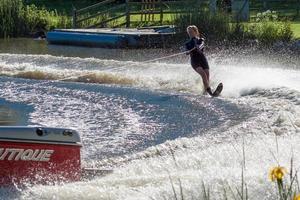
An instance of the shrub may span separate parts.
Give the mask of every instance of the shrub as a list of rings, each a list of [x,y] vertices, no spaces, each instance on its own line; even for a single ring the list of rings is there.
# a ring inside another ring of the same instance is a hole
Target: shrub
[[[40,9],[33,5],[24,5],[23,0],[0,0],[0,37],[12,37],[23,36],[28,35],[38,29],[42,29],[47,30],[57,27],[66,28],[71,26],[71,21],[68,17],[58,15],[56,11],[49,11],[44,8]]]
[[[267,21],[277,21],[279,17],[278,16],[277,12],[276,11],[272,11],[268,10],[266,11],[261,13],[257,13],[256,18],[256,22]]]
[[[257,14],[256,23],[251,24],[248,28],[248,32],[254,35],[254,36],[258,41],[264,45],[270,45],[274,43],[274,42],[278,42],[281,41],[286,42],[291,40],[293,36],[293,31],[292,33],[290,22],[286,21],[280,21],[279,22],[277,13],[274,11],[265,11],[267,12],[259,13]]]
[[[290,25],[288,22],[261,22],[257,24],[256,24],[254,28],[254,34],[258,41],[262,43],[262,44],[269,45],[275,42],[283,41],[287,41],[291,40],[293,34],[291,30]]]
[[[20,21],[20,15],[23,5],[21,0],[0,0],[0,33],[1,37],[14,36],[18,34],[18,26],[16,25],[20,24],[19,19]]]

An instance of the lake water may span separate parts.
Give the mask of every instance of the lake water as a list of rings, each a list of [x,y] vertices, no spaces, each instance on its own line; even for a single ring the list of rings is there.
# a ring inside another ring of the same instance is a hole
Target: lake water
[[[31,186],[24,188],[0,188],[0,199],[175,199],[172,185],[179,196],[181,183],[185,199],[202,198],[202,181],[210,188],[214,200],[223,196],[224,187],[240,185],[241,162],[246,161],[245,178],[247,182],[251,199],[275,199],[274,185],[267,180],[268,169],[279,162],[288,168],[292,150],[295,156],[300,153],[299,141],[300,117],[300,64],[297,59],[267,55],[237,52],[226,55],[222,52],[207,52],[211,68],[211,83],[214,88],[220,81],[225,85],[221,98],[211,98],[203,94],[201,79],[189,65],[189,59],[184,55],[154,63],[146,63],[142,61],[177,53],[173,50],[148,49],[140,50],[105,49],[49,45],[45,42],[28,39],[12,39],[8,41],[0,40],[0,121],[7,122],[0,125],[35,125],[73,128],[80,132],[83,144],[82,153],[83,165],[87,167],[101,167],[114,169],[113,173],[87,181],[49,186]],[[299,157],[294,157],[295,167],[299,167]],[[278,151],[275,142],[275,134],[278,141]],[[73,77],[65,81],[56,80]],[[244,148],[246,158],[242,158]]]

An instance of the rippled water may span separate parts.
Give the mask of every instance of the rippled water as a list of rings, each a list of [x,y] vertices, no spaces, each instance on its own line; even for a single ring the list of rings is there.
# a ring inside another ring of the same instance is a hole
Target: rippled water
[[[179,196],[181,180],[185,199],[202,198],[202,180],[211,189],[214,199],[219,199],[228,185],[236,186],[240,185],[240,178],[243,147],[246,155],[246,165],[245,178],[249,186],[250,199],[275,199],[274,187],[266,180],[268,169],[279,162],[288,168],[292,150],[296,156],[300,151],[299,145],[300,111],[300,64],[292,60],[289,66],[282,67],[282,63],[277,60],[268,62],[263,56],[256,57],[235,55],[232,60],[213,53],[209,54],[213,87],[222,81],[225,85],[221,98],[211,98],[202,94],[201,78],[190,68],[187,57],[179,56],[175,60],[155,63],[144,63],[140,61],[166,55],[168,51],[146,50],[121,50],[93,49],[74,47],[46,46],[45,41],[15,40],[9,43],[0,43],[0,71],[2,75],[0,79],[0,104],[16,113],[15,124],[23,124],[74,128],[80,132],[84,146],[82,150],[83,166],[109,167],[114,169],[113,173],[106,176],[76,183],[50,186],[35,186],[19,189],[12,195],[9,189],[0,189],[0,198],[23,199],[168,199],[175,198],[171,182]],[[275,147],[275,134],[277,136],[279,151]],[[295,156],[295,167],[299,166],[299,158]],[[63,81],[57,81],[68,77],[73,78]]]
[[[115,155],[126,154],[171,140],[180,137],[189,137],[194,135],[203,134],[210,129],[221,126],[226,123],[235,123],[247,118],[247,113],[243,109],[229,102],[219,99],[211,99],[206,97],[178,95],[159,92],[153,92],[146,90],[114,86],[89,84],[46,82],[2,77],[0,80],[1,90],[0,95],[6,99],[15,102],[19,102],[34,106],[34,111],[30,113],[30,120],[31,124],[37,124],[47,126],[54,126],[71,127],[79,131],[82,135],[85,148],[86,159],[101,159]]]

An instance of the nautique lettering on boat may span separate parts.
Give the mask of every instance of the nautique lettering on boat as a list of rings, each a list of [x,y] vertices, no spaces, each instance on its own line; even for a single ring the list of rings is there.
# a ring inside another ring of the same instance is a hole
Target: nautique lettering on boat
[[[41,161],[46,162],[50,161],[50,159],[52,155],[54,152],[54,150],[44,149],[27,149],[9,148],[0,148],[0,161],[3,160],[12,160],[19,161],[17,160],[26,161]]]

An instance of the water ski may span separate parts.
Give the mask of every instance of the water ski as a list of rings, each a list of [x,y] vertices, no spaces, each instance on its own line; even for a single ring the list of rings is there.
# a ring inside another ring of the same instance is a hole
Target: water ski
[[[223,89],[223,84],[221,83],[219,83],[215,91],[214,91],[212,96],[214,97],[218,97],[222,91]]]

